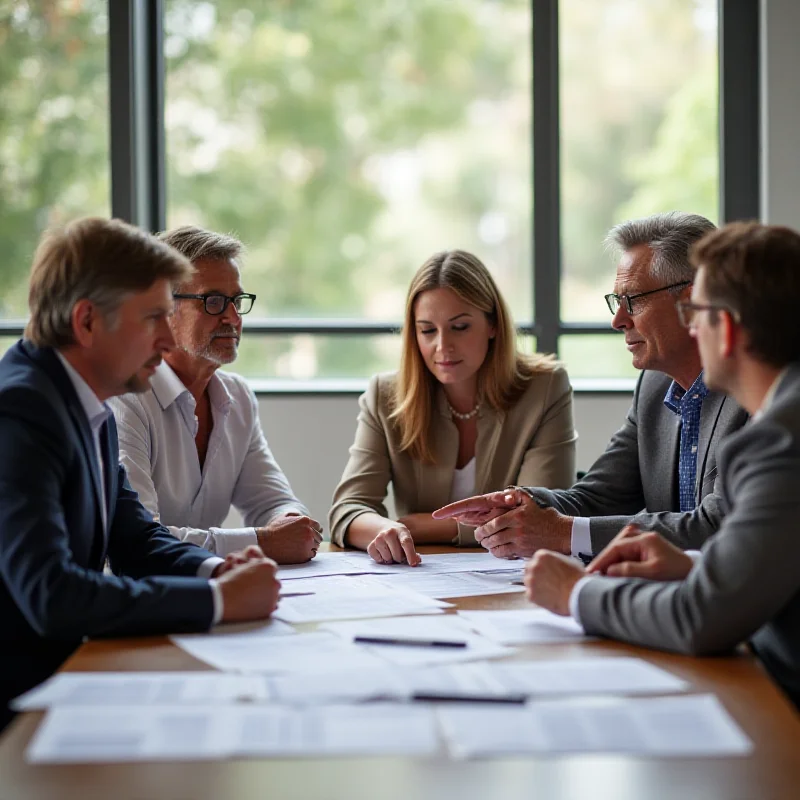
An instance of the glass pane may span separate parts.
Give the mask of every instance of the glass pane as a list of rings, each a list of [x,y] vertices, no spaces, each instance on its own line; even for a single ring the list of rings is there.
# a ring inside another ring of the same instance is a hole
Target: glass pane
[[[237,361],[225,368],[251,378],[275,378],[291,380],[329,379],[342,378],[367,378],[377,372],[396,370],[399,365],[401,339],[399,335],[319,336],[306,335],[268,336],[250,333],[245,330],[241,340]]]
[[[623,220],[669,210],[696,212],[716,221],[718,189],[717,0],[607,0],[587,3],[583,0],[560,0],[561,127],[563,276],[562,281],[562,319],[569,321],[606,321],[609,315],[601,296],[612,290],[616,266],[601,245],[609,228]]]
[[[571,378],[637,378],[640,372],[632,367],[631,354],[627,351],[623,336],[614,333],[610,334],[564,335],[559,338],[560,359],[565,365]]]
[[[69,2],[6,2],[0,4],[0,171],[0,318],[19,318],[27,316],[27,279],[33,253],[42,231],[48,226],[86,215],[108,215],[110,207],[107,50],[107,4],[102,0],[73,0]]]
[[[249,248],[244,267],[247,289],[258,294],[259,317],[349,317],[400,321],[409,278],[431,253],[456,246],[476,252],[494,272],[518,319],[531,319],[530,52],[530,0],[387,0],[293,3],[167,0],[165,12],[168,226],[190,223],[237,234]],[[368,359],[353,358],[350,349],[331,346],[314,369],[347,375],[352,368],[367,373]]]

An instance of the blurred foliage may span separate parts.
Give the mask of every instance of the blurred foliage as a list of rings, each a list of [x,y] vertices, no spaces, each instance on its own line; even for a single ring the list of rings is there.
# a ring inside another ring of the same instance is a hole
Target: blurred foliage
[[[246,244],[244,287],[260,295],[252,317],[361,317],[399,321],[408,280],[420,263],[436,250],[460,246],[474,251],[490,266],[520,321],[531,317],[530,3],[526,0],[324,0],[166,0],[165,22],[168,226],[192,222],[238,235]],[[610,226],[624,218],[677,207],[715,216],[717,188],[715,3],[711,0],[560,0],[562,164],[563,314],[566,319],[607,319],[602,297],[614,272],[601,241]],[[25,277],[36,241],[46,225],[79,215],[109,212],[107,7],[103,0],[0,0],[0,261],[2,315],[25,315]],[[248,375],[320,376],[363,375],[397,365],[397,339],[298,336],[260,340],[244,347],[236,367]],[[629,358],[614,336],[569,343],[575,374],[627,374]]]

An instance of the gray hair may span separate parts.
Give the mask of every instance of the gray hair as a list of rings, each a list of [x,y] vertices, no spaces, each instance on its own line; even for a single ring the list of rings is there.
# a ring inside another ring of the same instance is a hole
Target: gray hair
[[[673,211],[620,223],[610,230],[605,241],[607,246],[624,252],[641,245],[649,246],[654,254],[649,268],[652,276],[667,284],[693,280],[694,270],[689,260],[689,251],[692,245],[710,231],[715,230],[716,226],[703,216],[683,212]]]
[[[233,260],[238,258],[242,253],[244,249],[242,242],[230,235],[215,233],[196,226],[187,225],[157,234],[160,240],[178,251],[193,263],[205,259]]]

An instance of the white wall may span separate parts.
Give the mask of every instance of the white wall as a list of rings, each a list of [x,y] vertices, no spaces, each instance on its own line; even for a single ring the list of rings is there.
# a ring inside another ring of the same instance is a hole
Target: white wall
[[[797,44],[800,33],[800,2],[796,0],[761,0],[761,126],[762,148],[761,167],[762,221],[772,224],[783,224],[800,230],[800,84],[797,79],[800,72],[800,49]]]
[[[298,496],[309,508],[315,518],[326,523],[331,496],[343,470],[353,438],[358,407],[356,395],[287,395],[274,394],[260,396],[259,405],[262,422],[270,446]],[[579,433],[577,468],[585,470],[605,448],[610,436],[620,425],[630,405],[632,395],[625,393],[606,394],[584,393],[575,395],[576,427]],[[232,515],[229,525],[237,518]]]

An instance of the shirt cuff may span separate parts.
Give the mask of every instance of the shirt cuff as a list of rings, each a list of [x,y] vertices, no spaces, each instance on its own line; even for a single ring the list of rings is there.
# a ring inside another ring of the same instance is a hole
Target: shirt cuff
[[[583,628],[579,612],[579,596],[583,587],[588,581],[592,580],[592,576],[584,576],[575,584],[569,598],[569,611],[574,620]]]
[[[580,554],[592,555],[590,519],[582,517],[574,517],[573,520],[571,536],[571,555],[578,558]]]
[[[219,564],[223,563],[224,559],[217,556],[213,556],[204,560],[198,567],[196,575],[201,578],[210,578],[214,570]]]
[[[255,528],[251,527],[236,529],[223,529],[211,527],[209,532],[213,539],[214,545],[214,552],[219,556],[224,557],[233,552],[242,550],[251,545],[258,545],[258,540]]]
[[[217,625],[222,621],[224,609],[224,605],[222,591],[217,580],[215,579],[210,579],[209,584],[212,594],[213,610],[212,627]]]
[[[686,550],[684,553],[692,559],[694,565],[698,564],[702,559],[703,555],[702,551],[698,550]]]

